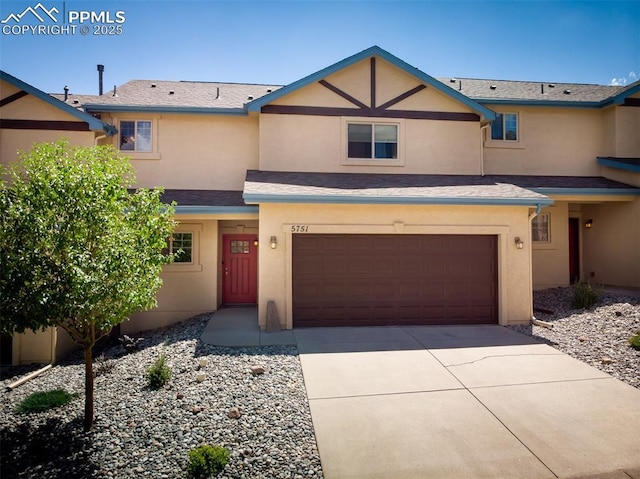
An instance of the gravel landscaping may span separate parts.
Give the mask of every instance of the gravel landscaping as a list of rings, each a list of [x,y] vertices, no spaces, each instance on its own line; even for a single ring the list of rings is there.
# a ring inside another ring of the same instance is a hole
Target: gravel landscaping
[[[6,390],[7,385],[36,367],[14,367],[2,379],[2,406],[0,410],[1,478],[175,478],[186,477],[187,452],[195,446],[209,444],[224,446],[230,451],[230,460],[219,478],[323,478],[297,350],[293,347],[228,348],[205,345],[198,339],[210,315],[203,315],[172,327],[140,334],[143,338],[138,351],[126,354],[120,345],[108,348],[94,366],[97,372],[95,398],[96,421],[93,432],[82,433],[84,369],[80,355],[76,354],[34,379],[11,391]],[[571,288],[555,288],[534,293],[534,302],[537,318],[553,324],[552,329],[536,326],[513,326],[514,330],[530,335],[635,387],[640,389],[640,352],[630,347],[628,338],[640,330],[640,298],[606,292],[594,308],[583,310],[571,309]],[[39,414],[17,414],[14,409],[31,393],[63,388],[80,396],[65,406]],[[148,387],[145,372],[163,353],[173,372],[169,383],[157,391]],[[253,369],[255,365],[263,368],[265,373]],[[203,381],[198,381],[198,374],[205,374]]]
[[[575,309],[571,308],[572,288],[554,288],[534,292],[535,318],[553,324],[552,328],[536,326],[513,326],[512,329],[531,336],[550,345],[567,354],[605,372],[622,381],[640,389],[640,351],[632,348],[629,343],[629,338],[640,331],[640,298],[605,291],[596,305],[588,309]]]
[[[98,361],[94,367],[102,372],[96,376],[95,400],[96,422],[92,433],[82,433],[84,398],[84,367],[79,356],[70,359],[10,392],[5,387],[26,372],[29,368],[15,368],[13,377],[2,377],[2,407],[0,411],[1,469],[0,476],[4,478],[186,478],[187,453],[191,448],[205,443],[224,446],[230,451],[229,461],[219,478],[322,478],[322,472],[297,352],[294,347],[226,348],[205,345],[198,340],[209,316],[203,315],[170,328],[139,334],[144,337],[139,351],[124,355],[120,345],[105,350],[105,361]],[[83,394],[67,405],[44,413],[17,415],[13,412],[22,399],[33,393],[57,388]],[[145,372],[161,354],[165,354],[173,373],[169,383],[159,390],[148,389]],[[251,366],[264,367],[264,374],[253,375]],[[232,408],[239,408],[240,418],[227,417]],[[206,374],[204,381],[198,383],[197,374]],[[207,360],[207,366],[199,367],[200,360]]]

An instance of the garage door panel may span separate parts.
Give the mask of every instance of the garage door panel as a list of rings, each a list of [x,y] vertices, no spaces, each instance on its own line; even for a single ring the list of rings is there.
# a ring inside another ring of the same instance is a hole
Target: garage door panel
[[[340,326],[398,324],[480,324],[497,322],[497,240],[495,236],[427,235],[301,235],[293,235],[293,326]]]

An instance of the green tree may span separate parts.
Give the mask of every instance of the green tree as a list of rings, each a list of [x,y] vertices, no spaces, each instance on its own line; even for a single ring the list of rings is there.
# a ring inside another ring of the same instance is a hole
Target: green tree
[[[175,225],[173,205],[163,205],[160,200],[161,190],[140,189],[134,192],[128,190],[136,179],[129,160],[110,146],[74,147],[63,141],[37,144],[28,152],[19,154],[19,160],[0,174],[0,330],[11,334],[60,326],[84,349],[85,369],[85,403],[84,430],[91,430],[94,418],[92,348],[97,340],[138,310],[156,306],[156,294],[162,283],[160,276],[162,265],[172,260],[161,252]]]

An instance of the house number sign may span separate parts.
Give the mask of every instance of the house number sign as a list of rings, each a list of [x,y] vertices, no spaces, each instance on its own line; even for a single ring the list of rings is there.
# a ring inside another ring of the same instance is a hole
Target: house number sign
[[[307,225],[292,225],[291,228],[291,232],[294,233],[307,233],[309,230],[309,226]]]

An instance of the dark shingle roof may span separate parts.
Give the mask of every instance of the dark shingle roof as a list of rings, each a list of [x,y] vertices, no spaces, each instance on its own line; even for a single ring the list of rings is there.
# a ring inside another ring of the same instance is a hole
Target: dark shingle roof
[[[601,189],[624,188],[634,191],[635,187],[601,177],[569,176],[496,175],[435,175],[413,174],[380,174],[334,173],[284,172],[249,170],[246,177],[246,182],[264,183],[350,190],[369,189],[441,187],[458,187],[489,186],[499,184],[511,184],[523,188],[552,188]]]
[[[501,100],[553,101],[572,102],[601,102],[625,90],[629,86],[610,86],[590,84],[517,81],[458,78],[437,78],[444,84],[477,101]]]
[[[94,105],[170,107],[222,108],[241,108],[247,103],[256,98],[263,96],[281,87],[277,85],[179,81],[131,80],[115,89],[115,97],[113,89],[100,96],[92,96],[84,104]]]
[[[161,198],[163,203],[170,203],[174,201],[180,206],[246,206],[242,196],[242,191],[220,190],[195,190],[173,189],[166,189]]]

